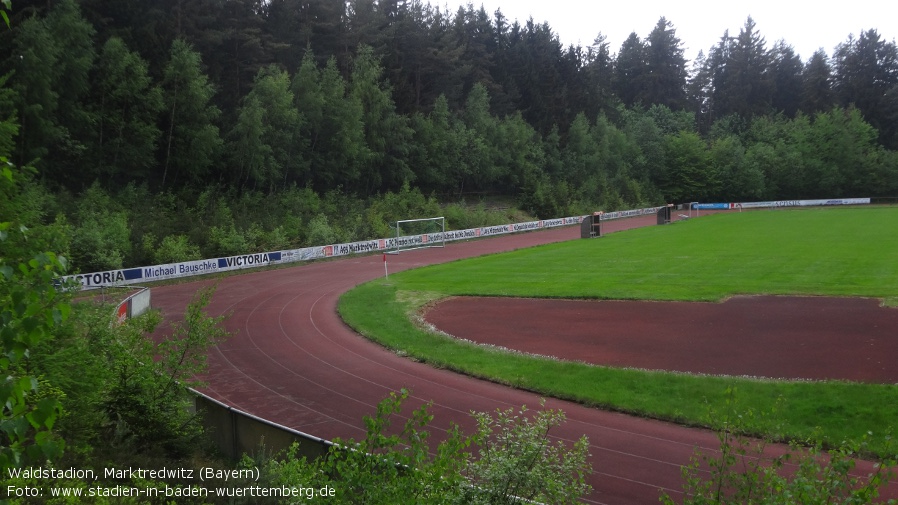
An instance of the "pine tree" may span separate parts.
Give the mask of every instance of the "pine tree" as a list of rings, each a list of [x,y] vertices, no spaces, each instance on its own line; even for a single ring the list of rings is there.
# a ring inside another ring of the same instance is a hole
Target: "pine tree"
[[[622,45],[616,59],[614,71],[613,89],[625,106],[631,107],[640,101],[641,95],[640,85],[646,72],[646,47],[634,31],[628,37]]]
[[[801,102],[803,65],[800,56],[795,54],[793,48],[781,40],[776,43],[771,51],[772,66],[770,70],[773,74],[774,90],[771,102],[774,111],[784,113],[787,117],[794,118],[800,107]]]
[[[222,145],[222,140],[215,122],[220,114],[219,109],[211,103],[215,91],[201,70],[200,56],[184,41],[178,38],[172,45],[170,61],[165,70],[163,83],[164,95],[167,113],[167,128],[161,185],[165,186],[171,170],[171,182],[176,185],[180,176],[191,182],[199,182],[206,174],[219,155]]]
[[[600,114],[610,114],[616,110],[617,98],[614,94],[613,87],[614,63],[611,56],[606,36],[599,33],[587,50],[582,71],[586,89],[586,96],[584,110],[588,117],[596,117]]]
[[[686,90],[687,110],[691,111],[696,117],[696,123],[699,133],[704,135],[708,133],[713,122],[713,116],[711,108],[712,102],[711,98],[712,92],[712,70],[706,59],[703,50],[699,52],[693,63],[692,69]]]
[[[800,110],[806,114],[812,114],[829,110],[836,104],[835,97],[832,87],[832,72],[826,52],[821,49],[814,53],[805,65],[802,74],[802,89]]]
[[[359,193],[366,196],[381,191],[398,189],[414,177],[406,162],[409,141],[411,136],[407,118],[396,113],[389,86],[382,78],[383,70],[369,46],[361,46],[353,61],[349,92],[350,98],[360,104],[363,112],[362,119],[364,126],[368,157],[362,164],[363,172]]]
[[[770,110],[774,84],[771,68],[770,56],[765,46],[765,40],[759,33],[753,20],[750,16],[736,38],[723,37],[720,45],[715,47],[709,60],[712,70],[712,96],[714,113],[718,117],[734,114],[746,118],[767,114]]]
[[[664,105],[673,109],[683,109],[686,105],[686,96],[685,92],[687,75],[685,67],[686,62],[681,41],[676,36],[676,32],[671,22],[662,16],[647,38],[645,48],[645,66],[642,74],[637,81],[639,90],[637,100],[647,107],[655,104]]]
[[[834,88],[838,99],[843,106],[853,104],[858,108],[868,122],[880,132],[880,141],[890,148],[898,148],[898,78],[898,48],[895,43],[884,41],[876,30],[863,31],[857,39],[852,38],[837,47],[834,57]]]

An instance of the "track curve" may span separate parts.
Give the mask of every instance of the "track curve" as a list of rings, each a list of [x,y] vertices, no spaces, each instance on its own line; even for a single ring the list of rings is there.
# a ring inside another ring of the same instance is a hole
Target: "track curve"
[[[243,411],[322,438],[361,438],[364,434],[363,416],[372,414],[377,403],[391,392],[404,388],[412,390],[411,409],[432,400],[433,431],[446,430],[453,422],[470,430],[474,425],[469,412],[538,405],[541,396],[423,365],[398,356],[356,334],[336,315],[338,297],[353,286],[383,276],[383,264],[380,254],[298,265],[294,268],[258,272],[211,281],[207,280],[153,288],[153,306],[162,310],[167,321],[180,319],[191,296],[200,286],[218,284],[208,311],[211,315],[230,313],[225,327],[236,334],[213,350],[209,358],[206,394]],[[615,504],[655,504],[662,489],[676,498],[681,495],[681,466],[687,464],[695,449],[714,450],[719,443],[712,432],[588,408],[569,402],[549,400],[546,407],[565,410],[567,422],[552,433],[555,437],[573,442],[585,434],[589,437],[594,492],[584,500],[588,503]],[[568,227],[447,245],[444,249],[413,250],[388,258],[391,272],[447,261],[571,239],[579,235],[577,227]],[[605,223],[605,233],[654,224],[655,215]],[[870,467],[864,463],[858,469],[862,474]]]

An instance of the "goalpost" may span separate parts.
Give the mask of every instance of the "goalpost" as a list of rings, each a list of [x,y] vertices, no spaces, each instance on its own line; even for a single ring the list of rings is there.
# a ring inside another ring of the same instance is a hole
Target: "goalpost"
[[[400,251],[434,247],[445,247],[445,217],[434,217],[432,218],[427,218],[404,220],[397,221],[395,225],[396,229],[396,235],[394,241],[388,252],[390,254],[398,254]]]

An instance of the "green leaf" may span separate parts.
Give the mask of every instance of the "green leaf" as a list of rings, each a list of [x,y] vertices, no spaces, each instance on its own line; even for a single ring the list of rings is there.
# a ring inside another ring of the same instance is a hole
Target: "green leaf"
[[[42,398],[29,416],[33,427],[37,429],[52,429],[58,416],[60,404],[55,398]]]

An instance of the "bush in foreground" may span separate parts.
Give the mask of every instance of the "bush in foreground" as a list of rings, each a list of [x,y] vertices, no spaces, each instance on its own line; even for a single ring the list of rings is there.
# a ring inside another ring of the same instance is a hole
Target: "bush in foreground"
[[[249,467],[259,466],[267,486],[295,486],[299,483],[310,484],[315,490],[332,489],[334,494],[328,498],[328,503],[364,504],[506,504],[534,502],[560,504],[576,503],[592,489],[584,480],[592,469],[587,461],[589,441],[584,437],[570,447],[549,440],[549,431],[566,420],[562,411],[542,410],[531,414],[525,407],[489,413],[473,413],[478,425],[473,435],[466,435],[456,426],[452,427],[443,441],[431,445],[428,427],[433,418],[426,404],[410,414],[401,428],[394,429],[391,422],[399,415],[410,392],[404,390],[389,396],[379,404],[375,416],[365,418],[368,435],[361,441],[338,441],[327,457],[317,461],[311,461],[298,457],[296,445],[277,458],[244,458],[243,465]]]
[[[769,439],[753,437],[748,428],[751,419],[765,416],[755,416],[751,410],[738,414],[734,409],[717,422],[716,433],[720,444],[718,452],[701,453],[697,450],[689,465],[683,468],[683,500],[675,500],[667,493],[662,493],[661,502],[667,505],[709,505],[728,504],[739,505],[762,504],[791,505],[854,505],[878,503],[880,489],[886,485],[892,476],[892,469],[896,463],[894,457],[875,464],[873,470],[866,475],[860,477],[857,472],[857,458],[869,453],[867,444],[872,432],[858,442],[844,442],[838,447],[826,450],[820,441],[792,442],[787,451],[778,451],[771,446]],[[896,454],[894,442],[887,435],[886,440],[891,454]],[[734,390],[728,390],[728,408],[733,405]],[[898,503],[889,499],[888,504]]]

